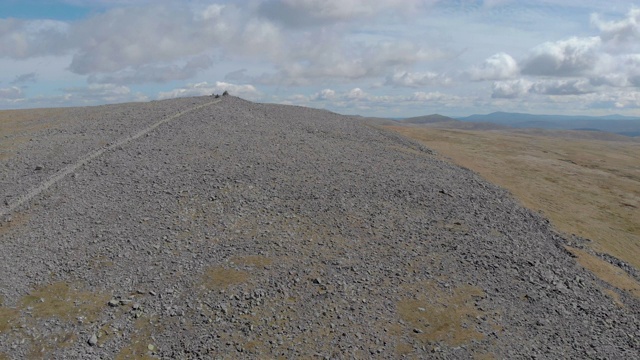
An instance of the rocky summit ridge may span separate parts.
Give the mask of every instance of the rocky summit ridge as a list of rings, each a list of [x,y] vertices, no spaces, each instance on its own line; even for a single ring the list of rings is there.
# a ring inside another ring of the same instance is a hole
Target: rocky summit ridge
[[[421,145],[367,124],[365,120],[302,107],[252,103],[230,96],[219,99],[201,97],[61,110],[28,124],[29,128],[3,134],[0,247],[0,359],[45,358],[328,358],[638,358],[640,343],[640,300],[607,285],[579,266],[564,246],[568,240],[553,230],[546,219],[520,206],[508,193],[469,171],[446,162]]]

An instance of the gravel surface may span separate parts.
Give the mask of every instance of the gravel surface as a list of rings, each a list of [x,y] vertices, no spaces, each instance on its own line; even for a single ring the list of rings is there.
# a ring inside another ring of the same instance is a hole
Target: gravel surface
[[[578,266],[546,219],[521,207],[509,194],[471,172],[439,159],[428,148],[366,124],[363,120],[308,108],[251,103],[228,95],[213,105],[211,96],[145,103],[71,109],[51,128],[36,131],[1,167],[3,210],[0,244],[0,359],[45,358],[327,358],[594,358],[631,359],[640,356],[640,300],[607,285]],[[37,192],[18,207],[11,204],[87,156],[191,108],[136,139],[108,149]]]

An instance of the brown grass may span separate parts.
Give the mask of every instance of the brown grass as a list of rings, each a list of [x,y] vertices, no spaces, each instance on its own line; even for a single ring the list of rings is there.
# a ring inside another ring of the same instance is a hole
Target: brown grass
[[[18,146],[23,143],[29,141],[31,133],[42,130],[58,126],[63,118],[61,115],[68,109],[33,109],[29,110],[8,110],[0,111],[0,140],[0,160],[5,160],[11,157]]]
[[[475,329],[476,317],[483,313],[475,307],[474,302],[475,298],[484,296],[483,291],[479,288],[467,285],[451,289],[443,289],[431,282],[427,282],[420,287],[424,293],[423,297],[401,300],[396,307],[401,318],[409,325],[412,336],[425,343],[432,343],[443,342],[453,346],[457,346],[468,343],[473,340],[480,340],[485,337]]]
[[[16,309],[0,307],[0,334],[4,333],[12,328],[12,324],[15,320],[17,318],[18,312]]]
[[[26,214],[22,212],[15,212],[11,217],[11,221],[7,222],[0,220],[0,235],[7,235],[11,232],[16,231],[26,231],[28,228],[28,223],[30,219],[30,214]]]
[[[224,288],[229,286],[235,284],[245,283],[249,278],[249,274],[243,271],[221,267],[212,267],[206,271],[203,277],[203,284],[208,288]]]
[[[15,308],[4,307],[0,306],[0,333],[15,332],[21,337],[30,341],[31,345],[28,358],[50,358],[51,353],[57,349],[70,346],[78,340],[77,334],[64,332],[54,333],[49,333],[45,335],[38,335],[39,321],[54,318],[67,322],[75,322],[80,317],[84,317],[87,321],[94,322],[98,319],[106,305],[109,297],[104,294],[79,290],[73,285],[62,282],[57,282],[52,284],[36,288],[27,295],[21,298]],[[24,331],[30,328],[30,332]]]
[[[624,305],[624,304],[621,299],[620,295],[615,291],[611,289],[602,289],[603,293],[611,298],[614,304],[623,309]]]
[[[116,356],[115,360],[130,360],[137,359],[146,360],[155,359],[157,358],[152,356],[152,352],[149,347],[151,344],[154,348],[154,352],[158,350],[152,338],[153,331],[158,325],[156,322],[157,319],[151,318],[143,318],[136,319],[134,326],[136,330],[134,334],[132,334],[130,343],[126,346],[122,348]]]
[[[588,269],[601,279],[613,286],[617,288],[628,292],[639,298],[640,298],[640,284],[623,270],[583,250],[566,246],[565,248],[574,254],[577,258],[579,264]],[[614,296],[614,301],[617,299]]]
[[[49,318],[56,317],[68,321],[73,321],[80,316],[84,316],[90,322],[95,321],[108,301],[109,297],[103,294],[97,294],[90,292],[81,291],[73,288],[68,284],[63,282],[60,282],[42,287],[32,292],[21,300],[20,304],[20,308],[25,309],[31,306],[33,315],[38,318]]]
[[[52,352],[53,352],[57,349],[70,347],[70,346],[79,339],[75,333],[60,333],[31,340],[33,341],[28,358],[33,359],[41,359],[50,358]]]
[[[559,231],[569,234],[574,234],[592,240],[591,246],[594,251],[613,255],[640,270],[640,223],[638,215],[640,211],[640,144],[633,142],[607,141],[566,138],[495,131],[468,131],[396,126],[387,128],[421,142],[457,163],[476,172],[488,180],[509,190],[524,206],[543,213]],[[596,273],[598,269],[589,269]]]

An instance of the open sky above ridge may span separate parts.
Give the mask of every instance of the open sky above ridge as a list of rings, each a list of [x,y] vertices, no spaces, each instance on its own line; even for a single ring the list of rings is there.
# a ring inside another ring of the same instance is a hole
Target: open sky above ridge
[[[250,100],[311,106],[349,114],[401,117],[435,113],[456,116],[497,111],[599,115],[615,113],[640,117],[640,9],[631,1],[561,0],[487,0],[483,1],[391,0],[250,0],[246,1],[56,0],[3,0],[0,12],[0,109],[92,105],[228,92]]]

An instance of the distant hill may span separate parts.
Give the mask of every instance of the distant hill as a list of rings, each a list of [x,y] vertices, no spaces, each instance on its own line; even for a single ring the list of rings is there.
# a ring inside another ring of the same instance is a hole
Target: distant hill
[[[557,130],[570,130],[585,129],[603,131],[614,133],[627,136],[635,136],[640,133],[640,117],[631,117],[619,115],[595,116],[575,116],[553,115],[540,115],[521,113],[496,112],[484,115],[477,114],[466,117],[458,118],[458,120],[465,122],[488,122],[518,128],[535,128]]]
[[[459,120],[438,114],[433,114],[429,115],[422,116],[407,118],[401,121],[406,123],[419,124],[429,124],[447,122],[458,122]]]
[[[399,123],[407,125],[415,125],[445,129],[474,130],[495,130],[508,129],[511,127],[488,122],[464,122],[453,118],[438,114],[431,114],[433,115],[428,115],[408,118],[400,120]]]

